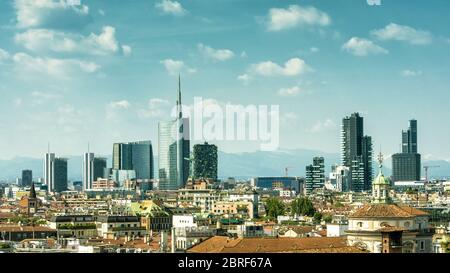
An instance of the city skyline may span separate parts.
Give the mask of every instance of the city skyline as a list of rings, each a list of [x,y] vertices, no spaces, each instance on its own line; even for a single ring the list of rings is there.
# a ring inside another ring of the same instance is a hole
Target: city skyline
[[[165,9],[161,1],[138,1],[125,11],[119,1],[110,1],[106,4],[96,1],[81,1],[81,6],[55,5],[23,5],[23,1],[1,1],[0,30],[0,92],[4,98],[1,102],[0,129],[6,132],[0,145],[2,160],[24,155],[40,159],[45,152],[47,142],[52,143],[52,151],[65,156],[82,154],[89,141],[96,154],[111,155],[111,143],[149,139],[157,143],[157,122],[170,118],[170,109],[175,103],[176,77],[180,72],[184,79],[184,100],[189,106],[197,95],[219,103],[266,104],[280,104],[280,149],[315,149],[327,152],[339,152],[340,120],[349,113],[360,112],[366,120],[366,133],[373,137],[375,152],[380,146],[387,155],[399,152],[398,132],[408,119],[420,120],[419,146],[424,159],[450,159],[450,151],[442,149],[448,129],[435,122],[435,117],[448,115],[445,102],[450,96],[446,89],[449,84],[447,59],[450,49],[445,11],[449,4],[443,0],[411,5],[404,11],[406,1],[384,1],[380,7],[370,6],[363,0],[354,3],[328,3],[324,1],[286,1],[282,3],[248,1],[213,4],[203,1],[183,1],[177,10]],[[216,143],[220,150],[227,152],[244,152],[258,150],[258,143],[232,142]],[[419,10],[426,16],[433,16],[433,22],[418,21],[414,12]],[[292,21],[280,20],[282,14],[292,14]],[[312,16],[309,22],[299,19],[304,13]],[[65,19],[56,24],[63,14]],[[183,31],[184,25],[191,31]],[[398,35],[394,40],[392,31]]]

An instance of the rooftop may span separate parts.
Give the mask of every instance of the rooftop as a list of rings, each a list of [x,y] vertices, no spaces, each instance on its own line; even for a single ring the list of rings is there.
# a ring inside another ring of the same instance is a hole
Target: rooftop
[[[348,247],[346,237],[317,237],[295,238],[245,238],[231,239],[225,236],[216,236],[210,238],[195,246],[187,250],[187,252],[194,253],[298,253],[302,252],[319,253],[353,252],[364,252],[355,247]]]
[[[412,218],[418,216],[427,215],[427,213],[423,211],[411,207],[405,206],[399,206],[395,204],[367,204],[360,208],[355,212],[348,217],[351,218]]]

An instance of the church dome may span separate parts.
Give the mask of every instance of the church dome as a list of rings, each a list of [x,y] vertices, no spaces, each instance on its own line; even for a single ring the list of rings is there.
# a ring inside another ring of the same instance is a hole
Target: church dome
[[[379,185],[390,185],[390,180],[384,176],[382,172],[380,170],[380,172],[377,177],[373,180],[372,184]]]

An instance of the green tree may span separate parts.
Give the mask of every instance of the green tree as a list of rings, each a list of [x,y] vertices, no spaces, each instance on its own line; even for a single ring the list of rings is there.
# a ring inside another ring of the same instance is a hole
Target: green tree
[[[331,223],[332,221],[332,216],[330,215],[325,215],[324,217],[323,215],[323,220],[327,223]]]
[[[279,198],[273,197],[266,199],[265,210],[266,208],[266,215],[270,218],[272,219],[276,219],[278,215],[283,215],[285,211],[285,205]]]
[[[316,210],[315,209],[313,204],[310,199],[303,197],[301,197],[296,199],[291,202],[291,211],[292,215],[296,215],[294,214],[300,215],[313,216]]]
[[[316,223],[319,223],[321,220],[323,215],[321,214],[323,213],[317,212],[315,213],[314,214],[313,218]]]

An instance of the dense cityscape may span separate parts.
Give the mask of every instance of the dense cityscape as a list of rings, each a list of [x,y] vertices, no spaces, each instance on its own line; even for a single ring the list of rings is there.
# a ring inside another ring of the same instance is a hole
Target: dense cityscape
[[[132,5],[128,1],[97,1],[97,0],[0,0],[0,254],[17,257],[32,253],[59,254],[99,254],[145,253],[144,257],[157,257],[156,264],[145,260],[143,266],[166,265],[168,270],[173,263],[162,261],[177,256],[177,268],[209,269],[221,263],[209,254],[230,254],[225,259],[232,267],[260,269],[284,264],[290,268],[295,260],[275,260],[293,253],[349,253],[367,256],[377,253],[450,253],[450,151],[447,146],[450,128],[444,123],[449,114],[448,102],[450,98],[450,1],[426,1],[393,0],[326,1],[326,0],[242,0],[242,1],[135,0]],[[94,260],[94,264],[130,267],[136,263]],[[322,269],[326,263],[337,269],[341,264],[320,261],[316,264],[306,258],[306,263]],[[237,253],[241,260],[226,260]],[[51,262],[42,266],[58,268]],[[71,261],[60,268],[66,268],[74,263]],[[341,263],[347,271],[350,263]]]
[[[15,183],[1,184],[0,223],[1,248],[3,252],[126,253],[193,253],[216,252],[232,253],[249,252],[372,253],[444,253],[449,251],[450,195],[450,181],[429,179],[427,172],[432,166],[421,166],[421,157],[418,151],[418,122],[410,119],[408,130],[401,130],[402,152],[392,155],[392,177],[385,177],[383,173],[383,154],[373,155],[372,138],[364,134],[364,119],[356,112],[342,119],[342,163],[333,165],[330,172],[325,171],[324,157],[313,157],[311,165],[305,166],[306,177],[288,176],[289,166],[285,170],[285,177],[255,177],[246,181],[239,181],[231,177],[225,180],[218,179],[218,146],[207,143],[194,145],[191,153],[188,133],[183,128],[189,128],[189,119],[183,116],[181,100],[181,84],[179,83],[177,102],[177,119],[159,122],[158,171],[155,179],[152,142],[148,140],[113,144],[112,168],[107,168],[107,160],[88,150],[83,157],[83,181],[68,184],[67,159],[57,157],[49,148],[43,159],[44,177],[35,179],[31,170],[24,170]],[[420,175],[423,167],[426,176]]]

